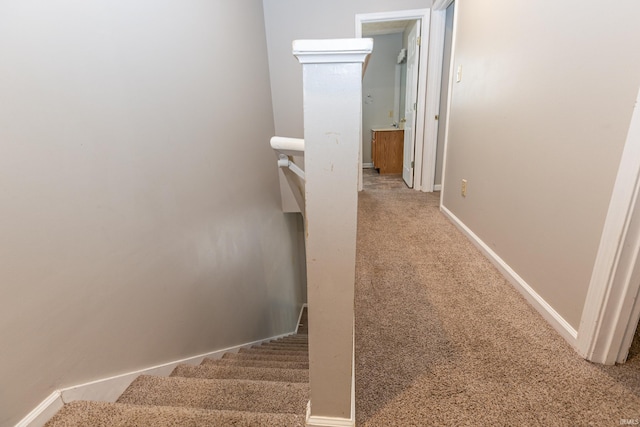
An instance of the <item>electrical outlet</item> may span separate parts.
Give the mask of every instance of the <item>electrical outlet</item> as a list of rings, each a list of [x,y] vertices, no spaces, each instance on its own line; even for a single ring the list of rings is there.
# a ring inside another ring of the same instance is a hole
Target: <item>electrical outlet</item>
[[[461,188],[461,193],[462,197],[466,197],[467,193],[467,181],[466,179],[462,179]]]

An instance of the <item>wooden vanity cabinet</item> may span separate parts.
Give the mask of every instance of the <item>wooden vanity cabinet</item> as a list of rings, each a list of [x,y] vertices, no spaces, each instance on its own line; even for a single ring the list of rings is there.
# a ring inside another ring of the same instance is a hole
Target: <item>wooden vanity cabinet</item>
[[[404,130],[380,130],[372,129],[372,160],[374,167],[379,170],[380,174],[401,174],[403,166],[403,154]]]

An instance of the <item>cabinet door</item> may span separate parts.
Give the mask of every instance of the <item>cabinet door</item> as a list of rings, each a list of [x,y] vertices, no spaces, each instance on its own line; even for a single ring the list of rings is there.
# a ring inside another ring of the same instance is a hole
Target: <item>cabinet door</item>
[[[397,130],[399,131],[387,132],[389,136],[388,144],[385,150],[385,165],[386,173],[395,174],[401,174],[403,170],[403,157],[404,135],[404,130]]]
[[[375,132],[375,156],[374,167],[378,169],[381,174],[398,174],[402,173],[403,140],[403,130],[385,131]]]

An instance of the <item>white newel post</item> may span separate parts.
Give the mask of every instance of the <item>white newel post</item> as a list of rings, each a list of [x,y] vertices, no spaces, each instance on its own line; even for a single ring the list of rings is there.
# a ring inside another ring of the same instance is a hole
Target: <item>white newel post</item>
[[[351,426],[355,425],[353,370],[354,337],[353,332],[358,179],[361,116],[362,78],[365,61],[373,49],[372,39],[342,39],[338,40],[298,40],[293,43],[293,52],[303,66],[305,163],[306,241],[310,359],[310,403],[307,426]]]

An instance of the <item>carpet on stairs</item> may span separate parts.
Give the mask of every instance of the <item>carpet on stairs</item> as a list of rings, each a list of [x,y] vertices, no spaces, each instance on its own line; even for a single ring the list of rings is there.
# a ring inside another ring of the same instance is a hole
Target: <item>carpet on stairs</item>
[[[221,359],[204,359],[200,365],[178,365],[168,377],[141,375],[133,381],[116,402],[75,401],[67,403],[44,427],[83,427],[194,426],[279,427],[283,426],[304,427],[306,406],[309,399],[307,335],[297,334],[252,347],[235,353],[225,353]]]

